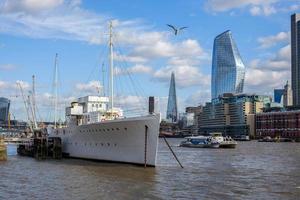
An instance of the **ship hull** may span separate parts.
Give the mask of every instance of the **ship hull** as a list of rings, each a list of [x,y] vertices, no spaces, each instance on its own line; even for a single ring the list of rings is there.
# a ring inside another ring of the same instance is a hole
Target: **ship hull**
[[[96,123],[64,128],[60,128],[53,130],[50,136],[61,137],[63,152],[71,157],[107,161],[123,162],[128,163],[140,164],[150,166],[155,166],[156,162],[158,142],[159,126],[159,115],[149,115],[143,117],[129,118],[107,121]]]

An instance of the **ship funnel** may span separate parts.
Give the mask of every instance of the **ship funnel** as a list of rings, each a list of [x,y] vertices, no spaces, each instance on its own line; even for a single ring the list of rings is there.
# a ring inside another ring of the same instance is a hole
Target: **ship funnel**
[[[152,114],[154,113],[154,96],[150,96],[149,99],[149,113]]]

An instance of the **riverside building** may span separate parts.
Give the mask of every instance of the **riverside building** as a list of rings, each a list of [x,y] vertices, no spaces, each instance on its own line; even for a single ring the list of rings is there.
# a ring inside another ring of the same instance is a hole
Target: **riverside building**
[[[267,136],[272,137],[290,138],[293,139],[300,140],[300,110],[291,110],[293,111],[288,111],[270,112],[260,113],[256,115],[256,137],[258,138],[262,138]]]
[[[212,100],[212,102],[206,103],[200,116],[199,123],[199,134],[207,134],[213,132],[221,132],[225,135],[229,135],[235,138],[242,138],[246,136],[255,137],[255,114],[262,112],[264,108],[269,106],[271,102],[271,98],[269,96],[250,94],[238,94],[226,93],[217,98]]]

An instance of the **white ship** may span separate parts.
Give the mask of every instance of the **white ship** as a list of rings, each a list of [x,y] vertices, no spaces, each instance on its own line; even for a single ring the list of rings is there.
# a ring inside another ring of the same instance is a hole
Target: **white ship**
[[[77,102],[71,103],[71,106],[66,108],[66,115],[67,127],[53,129],[49,131],[49,136],[61,137],[62,141],[62,145],[63,153],[67,153],[70,157],[109,161],[131,163],[152,166],[156,165],[160,116],[159,114],[150,114],[146,116],[127,118],[123,116],[123,111],[119,108],[114,108],[113,87],[113,55],[112,32],[112,24],[110,24],[110,97],[90,96],[79,98]]]

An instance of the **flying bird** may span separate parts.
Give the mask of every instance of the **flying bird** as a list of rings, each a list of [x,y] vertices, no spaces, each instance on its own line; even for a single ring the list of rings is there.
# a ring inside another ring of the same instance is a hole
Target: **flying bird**
[[[178,35],[181,30],[188,28],[189,27],[184,27],[176,28],[175,26],[168,24],[166,25],[173,29],[175,35]]]

